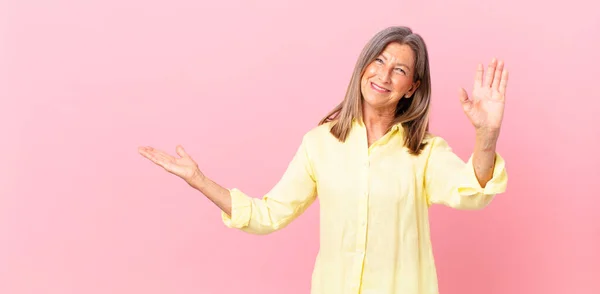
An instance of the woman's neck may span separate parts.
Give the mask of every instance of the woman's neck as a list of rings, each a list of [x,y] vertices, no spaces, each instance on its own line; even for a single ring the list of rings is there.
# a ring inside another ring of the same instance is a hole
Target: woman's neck
[[[369,146],[380,138],[385,135],[390,126],[393,122],[395,117],[395,109],[381,110],[372,110],[365,108],[363,112],[363,120],[367,133],[368,140]]]

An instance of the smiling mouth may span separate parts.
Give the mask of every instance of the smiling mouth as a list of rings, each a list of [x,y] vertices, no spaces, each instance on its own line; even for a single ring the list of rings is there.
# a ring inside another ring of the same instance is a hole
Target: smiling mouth
[[[384,88],[372,82],[370,83],[371,87],[371,88],[380,93],[386,93],[391,91],[389,90]]]

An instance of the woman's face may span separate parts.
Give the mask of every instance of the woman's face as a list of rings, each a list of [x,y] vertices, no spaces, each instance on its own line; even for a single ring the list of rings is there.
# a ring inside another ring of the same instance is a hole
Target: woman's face
[[[412,49],[407,45],[402,45],[398,43],[390,43],[375,60],[368,65],[361,79],[361,89],[364,100],[366,104],[375,109],[395,109],[399,100],[405,97],[410,97],[415,92],[419,85],[419,82],[413,82],[415,57]]]

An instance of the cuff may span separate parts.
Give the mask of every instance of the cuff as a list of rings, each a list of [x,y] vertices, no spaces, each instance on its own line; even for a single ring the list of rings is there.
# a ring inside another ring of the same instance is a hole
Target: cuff
[[[473,164],[473,154],[469,159],[466,165],[464,181],[462,185],[458,187],[460,195],[473,195],[477,194],[490,195],[500,194],[506,191],[507,183],[507,174],[504,159],[496,152],[494,169],[492,177],[487,183],[483,189],[477,179],[477,178]]]
[[[221,212],[221,217],[223,222],[227,227],[232,228],[241,228],[245,227],[249,224],[251,213],[252,206],[251,199],[247,196],[237,189],[231,189],[229,190],[231,197],[231,216],[227,215],[225,212]]]

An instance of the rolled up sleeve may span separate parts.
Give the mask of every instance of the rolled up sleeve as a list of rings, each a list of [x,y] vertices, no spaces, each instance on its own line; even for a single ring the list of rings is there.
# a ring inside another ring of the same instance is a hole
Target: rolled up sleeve
[[[502,193],[506,190],[508,178],[504,160],[497,152],[495,155],[495,160],[492,178],[486,183],[485,188],[481,186],[477,178],[473,164],[473,154],[466,163],[455,154],[445,140],[439,137],[436,137],[432,139],[425,172],[425,183],[428,205],[436,204],[440,204],[459,209],[481,209],[485,207],[493,200],[495,196]]]
[[[229,190],[231,197],[232,204],[231,217],[227,214],[225,212],[221,212],[222,219],[225,225],[230,228],[236,228],[240,229],[248,226],[252,213],[252,199],[236,188],[234,188]]]
[[[306,146],[307,142],[306,135],[283,175],[273,188],[261,198],[252,197],[235,188],[229,189],[232,203],[231,217],[222,211],[221,217],[225,225],[230,228],[235,228],[253,234],[267,234],[283,228],[303,213],[316,199],[316,184],[312,164]]]

